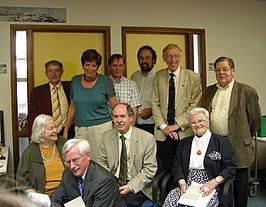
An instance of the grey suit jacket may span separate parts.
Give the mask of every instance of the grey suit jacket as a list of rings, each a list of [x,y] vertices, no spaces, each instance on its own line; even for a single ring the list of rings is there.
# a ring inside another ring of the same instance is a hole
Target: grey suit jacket
[[[117,183],[112,175],[108,171],[98,164],[91,160],[84,180],[84,193],[83,200],[86,206],[87,207],[116,207],[120,206],[123,207],[127,207],[123,200],[118,189]],[[78,185],[78,178],[72,174],[72,173],[68,168],[63,173],[61,182],[55,192],[51,195],[52,207],[63,207],[65,203],[76,198],[80,196]]]
[[[132,134],[130,140],[130,148],[129,152],[130,166],[130,174],[131,178],[128,183],[132,188],[135,193],[141,191],[151,199],[151,188],[152,180],[157,170],[156,149],[156,143],[153,135],[143,130],[133,127]],[[119,148],[118,131],[115,129],[107,131],[104,135],[101,142],[100,151],[100,157],[98,163],[107,169],[113,174],[115,173],[118,165],[119,157]]]
[[[178,130],[178,134],[181,139],[193,135],[192,131],[189,127],[188,113],[192,109],[198,105],[200,105],[200,101],[202,97],[202,88],[200,79],[199,75],[190,70],[181,68],[180,72],[180,76],[178,85],[178,89],[175,102],[175,119],[176,123],[180,126],[180,130]],[[153,81],[152,100],[151,100],[153,116],[155,121],[155,131],[154,133],[156,140],[164,141],[166,138],[162,131],[158,127],[163,124],[167,124],[168,98],[168,88],[169,76],[168,69],[162,69],[156,73]]]
[[[229,139],[232,145],[236,158],[237,168],[244,168],[249,167],[252,163],[254,159],[254,154],[252,142],[255,135],[260,125],[261,119],[261,111],[258,102],[259,99],[256,90],[249,86],[245,84],[239,83],[235,80],[233,87],[230,100],[228,119],[228,133]],[[206,108],[211,114],[212,101],[218,88],[217,88],[216,84],[210,86],[206,88],[205,100]]]

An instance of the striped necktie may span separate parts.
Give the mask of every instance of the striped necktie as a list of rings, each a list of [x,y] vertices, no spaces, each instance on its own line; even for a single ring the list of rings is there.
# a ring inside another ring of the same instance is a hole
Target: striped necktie
[[[53,117],[55,121],[57,129],[58,134],[62,129],[62,118],[61,114],[60,103],[58,91],[58,87],[53,87],[52,100],[52,105]]]

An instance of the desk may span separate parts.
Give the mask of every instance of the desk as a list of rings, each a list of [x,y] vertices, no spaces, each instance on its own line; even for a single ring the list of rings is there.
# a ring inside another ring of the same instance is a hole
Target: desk
[[[7,173],[8,157],[8,147],[3,147],[2,150],[3,155],[7,158],[5,159],[0,159],[0,176],[5,174]]]

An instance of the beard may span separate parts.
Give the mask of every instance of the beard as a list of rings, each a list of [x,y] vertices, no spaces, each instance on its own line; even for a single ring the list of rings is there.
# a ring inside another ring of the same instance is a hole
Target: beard
[[[152,67],[151,69],[147,63],[141,63],[141,65],[140,66],[142,71],[148,72],[152,70]]]

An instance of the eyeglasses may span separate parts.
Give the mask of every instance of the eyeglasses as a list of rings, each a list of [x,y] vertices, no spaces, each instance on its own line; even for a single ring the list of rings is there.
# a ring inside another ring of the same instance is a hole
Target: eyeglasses
[[[79,162],[80,158],[81,158],[85,155],[81,155],[80,157],[74,158],[70,160],[65,160],[65,162],[64,162],[66,166],[70,167],[69,166],[71,165],[71,161],[74,165],[77,165]]]
[[[232,69],[230,68],[224,68],[220,69],[215,69],[215,72],[218,73],[226,73],[230,71]]]
[[[176,54],[172,55],[167,55],[164,57],[168,60],[176,59],[180,59],[180,55]]]
[[[202,125],[206,120],[203,119],[193,122],[190,123],[191,126],[194,127],[198,125]]]

